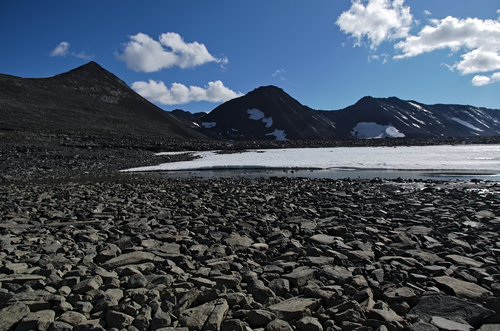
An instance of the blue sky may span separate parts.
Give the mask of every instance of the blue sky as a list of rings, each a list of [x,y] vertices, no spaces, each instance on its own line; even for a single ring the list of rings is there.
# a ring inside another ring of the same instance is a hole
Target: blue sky
[[[384,97],[395,96],[428,104],[451,103],[500,108],[500,3],[496,0],[318,0],[311,1],[279,0],[234,1],[229,0],[139,1],[124,0],[80,1],[0,0],[0,73],[24,77],[45,77],[61,73],[94,60],[163,109],[170,110],[178,108],[194,112],[211,110],[224,101],[265,85],[278,85],[300,102],[312,108],[326,110],[341,109],[354,103],[364,96]]]

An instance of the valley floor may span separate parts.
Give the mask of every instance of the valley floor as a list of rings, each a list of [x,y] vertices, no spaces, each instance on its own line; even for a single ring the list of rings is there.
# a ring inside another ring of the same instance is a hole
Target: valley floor
[[[123,139],[96,140],[85,137],[54,136],[51,140],[31,135],[16,141],[3,138],[0,195],[0,330],[27,329],[82,330],[86,329],[171,330],[377,330],[500,329],[500,242],[500,183],[483,181],[328,180],[324,179],[276,178],[163,179],[149,176],[117,173],[119,169],[150,164],[156,151],[224,149],[228,152],[250,148],[264,148],[260,143],[185,142]],[[384,143],[404,143],[398,139]]]

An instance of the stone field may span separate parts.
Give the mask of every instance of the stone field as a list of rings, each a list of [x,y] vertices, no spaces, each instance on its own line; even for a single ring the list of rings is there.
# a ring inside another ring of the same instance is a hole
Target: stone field
[[[467,182],[360,180],[333,180],[286,178],[252,179],[160,179],[153,176],[114,174],[91,177],[73,177],[57,181],[0,184],[0,330],[398,330],[500,330],[500,182]]]

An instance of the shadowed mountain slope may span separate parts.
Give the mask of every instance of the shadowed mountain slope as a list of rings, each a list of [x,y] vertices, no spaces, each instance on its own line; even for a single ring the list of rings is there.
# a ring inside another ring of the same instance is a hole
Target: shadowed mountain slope
[[[160,135],[164,137],[177,138],[205,139],[206,136],[182,123],[179,119],[154,105],[139,95],[117,77],[93,61],[66,73],[46,78],[23,78],[7,75],[0,75],[0,129],[25,131],[61,133],[70,134],[74,133],[85,134],[127,135],[131,134],[146,135]]]

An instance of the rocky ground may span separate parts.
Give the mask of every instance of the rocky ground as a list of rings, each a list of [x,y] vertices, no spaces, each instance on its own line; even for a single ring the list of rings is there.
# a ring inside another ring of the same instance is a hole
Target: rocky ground
[[[461,182],[358,180],[322,180],[281,178],[259,179],[162,179],[133,175],[112,175],[72,178],[57,182],[31,182],[0,185],[0,330],[304,330],[500,330],[500,184],[495,182]]]
[[[332,146],[355,146],[372,144],[495,143],[499,137],[461,140],[422,141],[412,140],[305,142],[238,142],[175,141],[140,137],[95,137],[88,135],[28,134],[13,136],[10,131],[0,134],[0,330],[303,330],[500,330],[500,183],[479,181],[466,182],[361,180],[331,180],[288,178],[249,179],[166,179],[142,175],[118,174],[119,169],[185,159],[187,155],[158,158],[154,151],[220,149],[230,152],[253,148]]]

